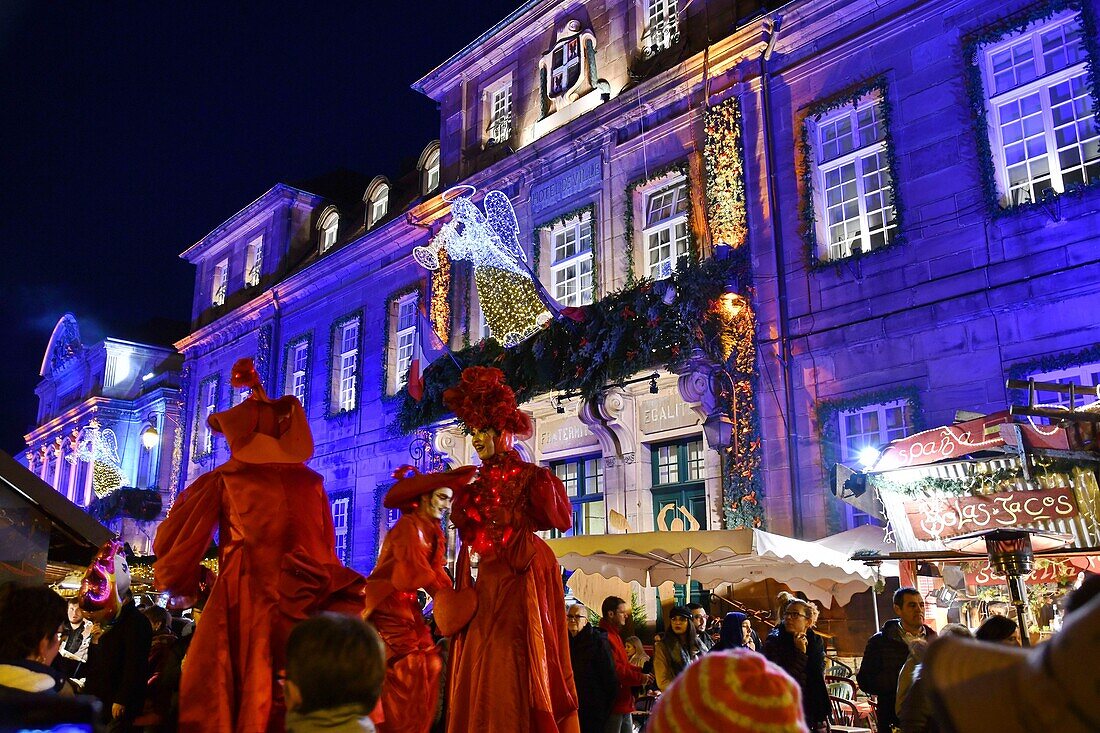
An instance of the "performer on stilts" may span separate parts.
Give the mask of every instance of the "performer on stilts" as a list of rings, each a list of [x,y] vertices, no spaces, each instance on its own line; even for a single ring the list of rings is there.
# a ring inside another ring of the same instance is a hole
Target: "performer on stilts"
[[[517,408],[514,394],[498,368],[471,367],[464,370],[459,385],[444,392],[444,401],[472,435],[473,445],[482,461],[476,481],[457,490],[451,515],[462,542],[456,581],[458,588],[474,586],[479,604],[469,627],[455,637],[452,647],[447,733],[576,733],[579,729],[576,694],[569,654],[562,580],[556,556],[535,532],[553,529],[565,531],[571,527],[571,506],[562,483],[551,471],[524,461],[512,447],[513,436],[529,437],[533,428],[529,417]],[[476,560],[476,584],[470,572]]]

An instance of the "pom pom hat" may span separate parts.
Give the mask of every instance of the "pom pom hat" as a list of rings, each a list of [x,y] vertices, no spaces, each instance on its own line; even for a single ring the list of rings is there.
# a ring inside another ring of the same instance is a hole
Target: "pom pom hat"
[[[800,691],[796,682],[779,667],[755,652],[738,649],[709,653],[683,671],[659,699],[652,713],[647,731],[651,733],[804,733],[808,730],[803,717]]]
[[[514,391],[505,383],[503,371],[492,367],[470,367],[463,370],[459,384],[445,391],[443,395],[444,402],[470,432],[493,428],[499,435],[509,434],[522,438],[529,438],[533,429],[530,417],[517,408]]]

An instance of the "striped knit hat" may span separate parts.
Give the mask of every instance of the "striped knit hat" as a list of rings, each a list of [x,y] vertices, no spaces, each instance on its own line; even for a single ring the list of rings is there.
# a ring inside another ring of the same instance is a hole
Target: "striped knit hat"
[[[648,733],[804,733],[807,729],[803,715],[800,690],[796,682],[779,667],[755,652],[743,648],[709,653],[683,671],[658,700],[647,728]]]

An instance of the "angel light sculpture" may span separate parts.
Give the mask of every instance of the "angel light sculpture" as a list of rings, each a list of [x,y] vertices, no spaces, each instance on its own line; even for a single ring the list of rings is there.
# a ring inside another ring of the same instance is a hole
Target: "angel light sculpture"
[[[491,334],[505,347],[515,346],[541,329],[552,317],[527,264],[527,258],[518,241],[519,228],[514,210],[508,198],[501,191],[489,191],[483,199],[484,214],[469,198],[477,190],[471,186],[459,186],[444,193],[443,198],[451,204],[452,219],[445,224],[426,247],[414,247],[413,258],[425,268],[434,271],[440,267],[440,256],[448,256],[453,261],[468,261],[472,263],[479,301]]]

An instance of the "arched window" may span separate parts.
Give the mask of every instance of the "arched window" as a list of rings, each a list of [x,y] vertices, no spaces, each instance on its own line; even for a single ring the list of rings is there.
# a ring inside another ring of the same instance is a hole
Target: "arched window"
[[[322,217],[319,224],[320,236],[320,248],[321,254],[332,248],[335,244],[337,239],[339,220],[339,213],[333,208],[327,211]]]
[[[388,183],[383,179],[378,181],[368,189],[367,206],[367,227],[371,228],[378,224],[386,215],[389,209],[389,194],[390,188]]]
[[[425,148],[421,158],[419,169],[421,173],[421,182],[422,194],[428,195],[440,186],[440,150],[438,141],[434,141]]]

